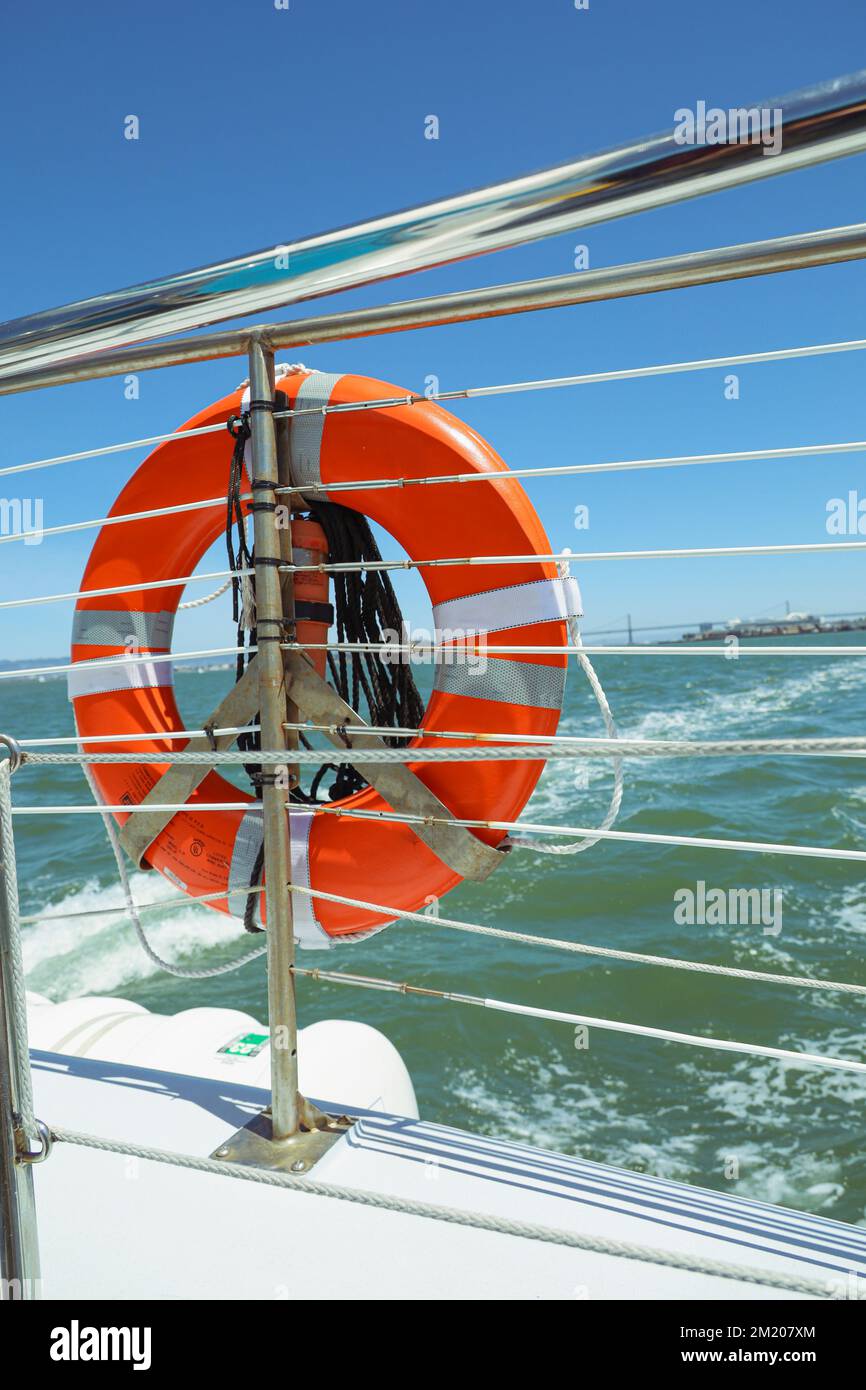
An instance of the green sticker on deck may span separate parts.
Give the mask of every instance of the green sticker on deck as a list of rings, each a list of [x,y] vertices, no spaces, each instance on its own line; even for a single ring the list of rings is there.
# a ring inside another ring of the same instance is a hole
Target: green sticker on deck
[[[236,1037],[217,1051],[220,1053],[234,1056],[249,1057],[255,1056],[270,1042],[267,1034],[250,1032]]]

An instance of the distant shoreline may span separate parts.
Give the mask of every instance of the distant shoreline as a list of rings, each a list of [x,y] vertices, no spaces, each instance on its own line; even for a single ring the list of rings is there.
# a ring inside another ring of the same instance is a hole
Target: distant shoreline
[[[786,618],[770,622],[734,622],[725,626],[708,626],[698,631],[684,632],[681,638],[672,640],[677,644],[694,642],[717,641],[732,637],[742,640],[758,638],[832,634],[866,630],[866,616],[833,621],[826,621],[810,616],[790,615]]]

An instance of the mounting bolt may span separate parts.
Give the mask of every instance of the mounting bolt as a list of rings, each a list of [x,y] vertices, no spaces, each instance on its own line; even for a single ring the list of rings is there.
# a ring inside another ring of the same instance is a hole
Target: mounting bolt
[[[230,1150],[228,1145],[221,1145],[215,1152],[215,1158],[225,1158],[229,1156]]]
[[[299,1159],[292,1163],[291,1168],[291,1172],[302,1172],[306,1170],[307,1164],[305,1160]]]

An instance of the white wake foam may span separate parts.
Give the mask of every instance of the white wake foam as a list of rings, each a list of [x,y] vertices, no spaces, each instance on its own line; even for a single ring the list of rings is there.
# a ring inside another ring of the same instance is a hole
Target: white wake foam
[[[140,948],[129,917],[99,915],[101,909],[125,906],[119,882],[104,886],[94,881],[45,908],[45,920],[24,928],[23,951],[28,987],[55,1000],[90,994],[114,994],[125,984],[154,976],[160,972]],[[205,907],[192,905],[145,912],[141,919],[154,949],[170,961],[188,964],[212,950],[237,940],[240,925]],[[156,873],[135,873],[130,880],[134,899],[139,904],[157,904],[178,896],[178,890]]]

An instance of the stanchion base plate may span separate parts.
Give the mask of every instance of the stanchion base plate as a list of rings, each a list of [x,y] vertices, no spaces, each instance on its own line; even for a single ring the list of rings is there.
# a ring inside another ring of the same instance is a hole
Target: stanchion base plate
[[[317,1111],[314,1122],[308,1127],[303,1123],[296,1133],[286,1138],[274,1139],[271,1112],[268,1108],[252,1118],[248,1123],[220,1145],[209,1157],[219,1161],[298,1175],[308,1173],[319,1160],[355,1122],[350,1117],[325,1115]]]

